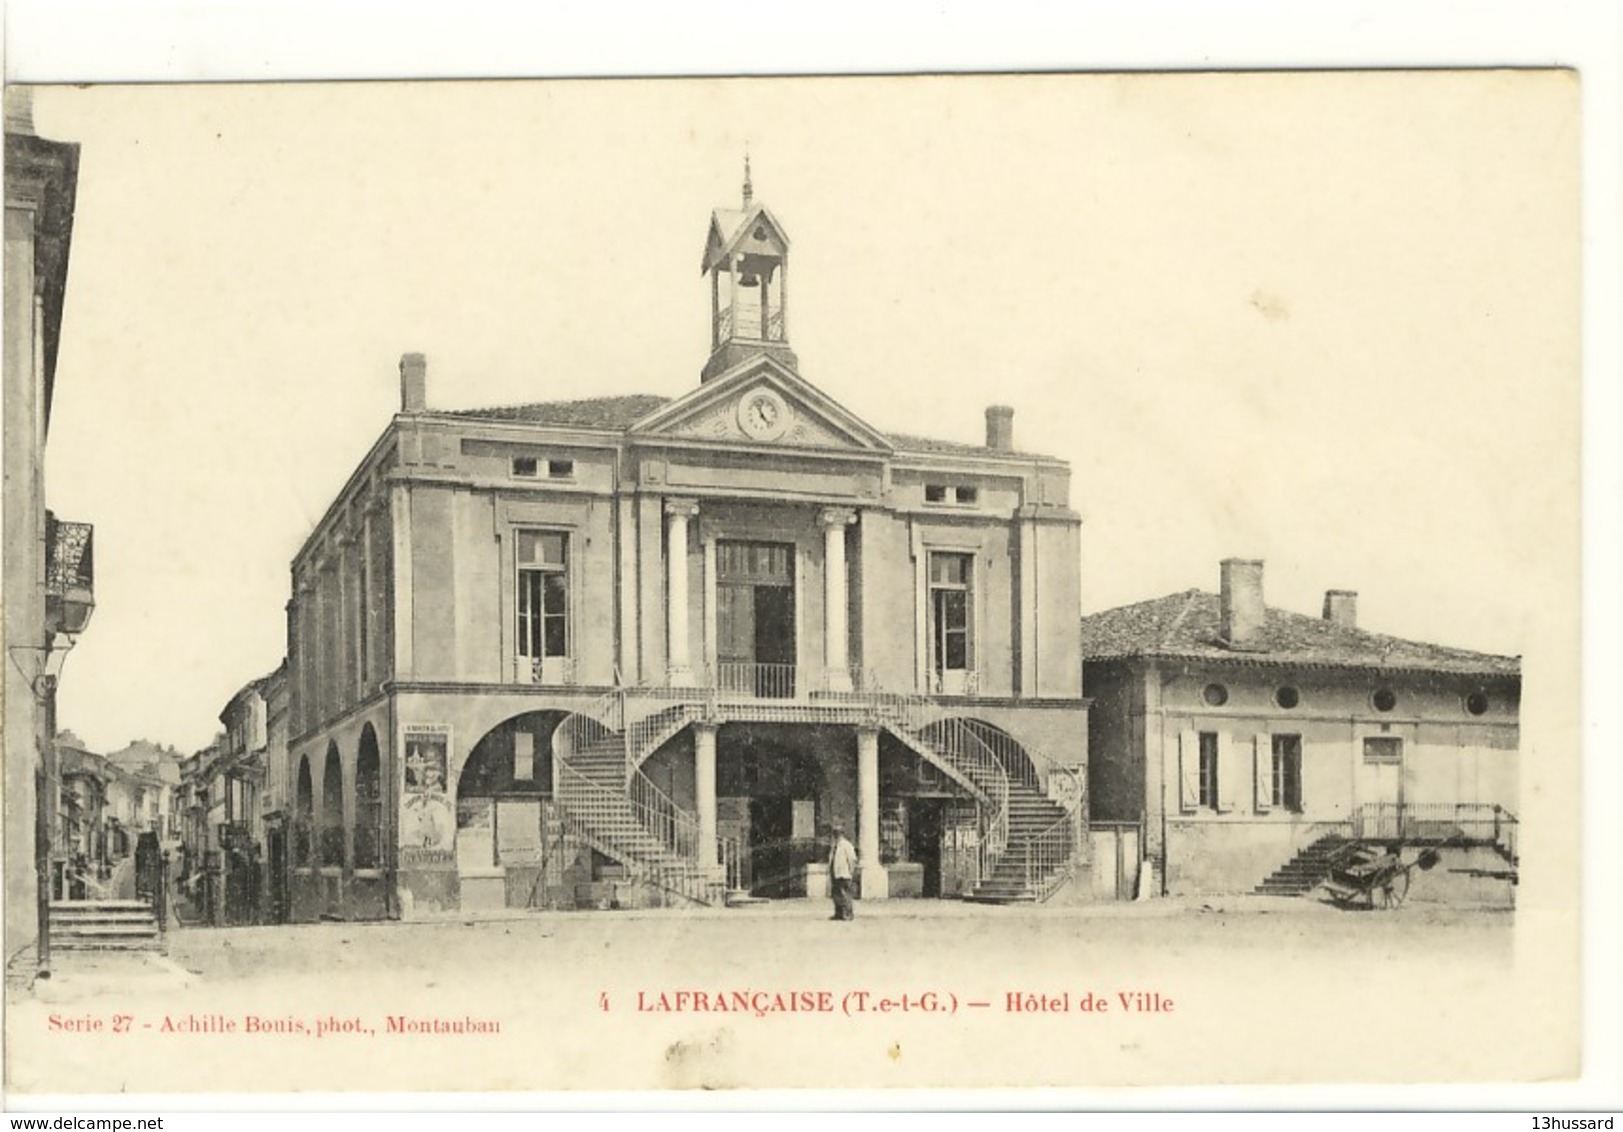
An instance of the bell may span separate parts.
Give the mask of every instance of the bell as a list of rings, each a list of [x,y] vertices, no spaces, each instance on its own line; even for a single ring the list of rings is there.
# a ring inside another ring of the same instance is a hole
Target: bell
[[[745,273],[740,280],[740,286],[746,288],[754,288],[760,285],[759,277],[753,273]]]

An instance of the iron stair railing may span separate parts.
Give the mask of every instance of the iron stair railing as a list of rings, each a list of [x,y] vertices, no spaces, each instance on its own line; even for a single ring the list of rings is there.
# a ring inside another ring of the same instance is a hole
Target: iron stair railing
[[[1026,887],[1039,901],[1047,899],[1074,876],[1085,843],[1086,782],[1083,770],[1075,766],[1058,762],[1045,754],[1002,733],[977,729],[977,733],[1020,783],[1059,806],[1061,814],[1044,829],[1021,837],[1008,851],[1012,859],[1022,863]]]
[[[618,689],[600,698],[591,712],[572,715],[559,726],[554,745],[554,791],[570,830],[630,869],[635,877],[697,902],[712,903],[721,898],[740,873],[739,850],[734,839],[717,837],[708,861],[701,851],[703,840],[696,816],[683,810],[633,762],[635,752],[663,730],[673,734],[687,723],[685,712],[663,718],[658,713],[627,726],[627,691]]]
[[[1085,842],[1085,780],[1080,768],[1060,763],[998,731],[978,727],[949,714],[953,705],[912,693],[886,692],[858,667],[834,674],[779,665],[729,664],[659,686],[620,687],[602,697],[590,712],[572,716],[559,727],[556,792],[565,809],[607,821],[619,808],[671,857],[703,869],[698,816],[683,809],[641,770],[644,761],[658,747],[693,722],[747,718],[765,709],[776,719],[828,722],[828,710],[856,712],[870,725],[886,729],[970,791],[980,803],[980,876],[988,879],[1002,861],[1018,863],[1029,890],[1044,900],[1073,876]],[[1011,844],[1010,778],[1059,806],[1061,816],[1037,833],[1023,833]],[[733,885],[742,866],[739,848],[718,841],[709,877],[719,868]],[[638,860],[624,860],[628,867],[639,868]],[[622,849],[616,858],[637,854]]]

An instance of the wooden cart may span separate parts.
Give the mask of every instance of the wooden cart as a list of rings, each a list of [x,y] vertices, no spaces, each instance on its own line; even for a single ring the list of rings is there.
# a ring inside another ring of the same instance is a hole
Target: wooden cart
[[[1339,907],[1349,909],[1392,909],[1401,905],[1408,895],[1412,872],[1417,869],[1427,871],[1437,864],[1441,846],[1425,846],[1413,860],[1405,862],[1402,843],[1380,844],[1356,843],[1333,865],[1330,873],[1320,886],[1328,898]]]

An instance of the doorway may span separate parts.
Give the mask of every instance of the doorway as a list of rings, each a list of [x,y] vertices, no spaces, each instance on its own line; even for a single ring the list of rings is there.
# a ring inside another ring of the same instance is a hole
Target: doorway
[[[942,894],[942,864],[943,800],[935,798],[914,798],[909,800],[907,816],[907,851],[909,860],[922,865],[921,897],[938,899]]]
[[[718,681],[722,690],[764,698],[793,698],[796,693],[796,617],[792,544],[723,541],[717,544],[717,645]]]

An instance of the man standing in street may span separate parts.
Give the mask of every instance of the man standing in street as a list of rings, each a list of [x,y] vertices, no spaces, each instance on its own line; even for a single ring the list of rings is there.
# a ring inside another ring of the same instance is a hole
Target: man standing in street
[[[834,842],[829,862],[829,873],[831,880],[834,911],[833,920],[854,920],[853,886],[857,863],[857,855],[850,841],[845,836],[843,824],[836,822],[832,827]]]

